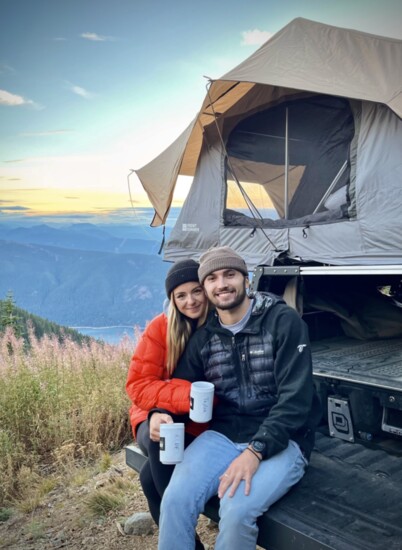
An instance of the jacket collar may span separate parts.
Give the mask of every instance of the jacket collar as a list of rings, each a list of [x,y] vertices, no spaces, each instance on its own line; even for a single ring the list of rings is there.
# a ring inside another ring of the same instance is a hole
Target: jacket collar
[[[265,313],[269,311],[273,306],[279,303],[285,303],[283,299],[271,293],[259,292],[249,293],[249,297],[253,300],[253,304],[250,318],[245,328],[242,332],[258,332],[260,323],[263,318]],[[210,315],[206,324],[206,328],[213,332],[222,331],[226,333],[231,332],[220,325],[218,315],[214,310],[212,315]]]

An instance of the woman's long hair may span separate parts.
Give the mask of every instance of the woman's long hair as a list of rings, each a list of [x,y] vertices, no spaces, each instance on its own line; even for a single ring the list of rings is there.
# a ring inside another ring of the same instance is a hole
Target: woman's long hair
[[[167,370],[170,376],[175,369],[180,358],[183,353],[189,339],[195,330],[205,322],[208,312],[208,304],[203,315],[197,321],[192,321],[180,312],[175,304],[173,291],[170,296],[170,302],[168,312],[167,341]]]

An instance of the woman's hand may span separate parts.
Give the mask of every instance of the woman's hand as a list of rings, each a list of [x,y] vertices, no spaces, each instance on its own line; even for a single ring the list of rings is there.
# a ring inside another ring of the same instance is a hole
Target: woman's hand
[[[160,424],[173,424],[173,419],[169,414],[156,412],[152,414],[149,423],[150,439],[155,442],[160,442]]]

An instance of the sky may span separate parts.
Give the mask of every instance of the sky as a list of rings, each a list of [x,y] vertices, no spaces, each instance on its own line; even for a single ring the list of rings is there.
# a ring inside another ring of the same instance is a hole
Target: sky
[[[12,215],[33,219],[37,216],[82,216],[86,212],[107,220],[149,203],[133,171],[141,167],[156,156],[174,140],[195,116],[206,93],[207,77],[217,78],[251,55],[262,43],[297,16],[333,25],[402,39],[402,0],[223,0],[39,0],[0,0],[0,221]],[[189,181],[183,180],[178,186],[174,203],[179,205]]]

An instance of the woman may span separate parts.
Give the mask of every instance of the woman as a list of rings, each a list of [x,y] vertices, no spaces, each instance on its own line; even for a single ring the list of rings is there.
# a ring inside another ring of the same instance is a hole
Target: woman
[[[174,466],[162,465],[159,460],[159,428],[161,423],[171,422],[173,415],[181,415],[189,413],[191,383],[185,380],[170,378],[192,334],[205,320],[208,310],[208,301],[203,289],[198,280],[198,263],[193,260],[184,260],[176,263],[168,271],[165,283],[167,296],[170,300],[168,314],[163,313],[154,318],[147,326],[138,343],[131,361],[127,379],[126,390],[133,404],[130,410],[130,418],[135,439],[141,449],[149,458],[140,473],[140,481],[154,521],[158,524],[161,498],[172,474]],[[188,421],[186,425],[186,433],[185,442],[186,446],[208,426]],[[148,422],[148,412],[154,408],[165,409],[166,413],[155,412]]]

